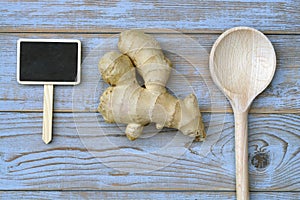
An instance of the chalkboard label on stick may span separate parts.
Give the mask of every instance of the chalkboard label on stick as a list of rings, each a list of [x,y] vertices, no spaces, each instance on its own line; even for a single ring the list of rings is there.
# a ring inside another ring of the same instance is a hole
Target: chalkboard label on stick
[[[27,84],[44,85],[43,133],[43,140],[47,145],[52,139],[52,121],[53,99],[53,85],[75,85],[80,83],[81,59],[81,43],[79,40],[67,39],[19,39],[17,45],[17,81],[21,84]]]

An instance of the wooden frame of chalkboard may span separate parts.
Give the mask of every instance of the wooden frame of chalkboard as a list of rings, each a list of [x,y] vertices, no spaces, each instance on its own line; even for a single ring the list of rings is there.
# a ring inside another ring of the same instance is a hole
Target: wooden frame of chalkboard
[[[76,85],[80,83],[81,75],[81,66],[80,68],[81,62],[81,43],[79,40],[73,39],[23,39],[23,38],[18,40],[17,45],[17,79],[18,83],[23,84],[42,85],[47,85],[45,84],[52,85]],[[34,42],[41,43],[73,43],[77,44],[77,74],[75,80],[69,81],[39,81],[21,80],[21,53],[21,44],[22,42],[26,43],[36,43]]]

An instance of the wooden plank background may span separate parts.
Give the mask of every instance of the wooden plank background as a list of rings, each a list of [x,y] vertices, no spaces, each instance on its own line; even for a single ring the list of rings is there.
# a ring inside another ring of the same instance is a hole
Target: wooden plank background
[[[209,77],[206,54],[200,55],[205,59],[196,59],[198,69],[207,82],[203,82],[199,76],[181,67],[176,68],[180,76],[184,76],[196,93],[208,132],[208,143],[193,142],[190,146],[178,146],[174,153],[184,152],[184,154],[163,168],[154,171],[137,173],[120,171],[110,167],[116,163],[129,169],[133,166],[147,167],[150,163],[139,163],[139,160],[119,157],[118,150],[149,152],[152,157],[164,155],[163,151],[155,155],[156,141],[166,141],[175,134],[174,130],[166,129],[159,135],[133,142],[129,142],[121,131],[125,127],[104,123],[101,115],[95,112],[100,92],[105,86],[100,79],[97,87],[89,84],[95,66],[83,65],[83,87],[95,87],[95,94],[73,101],[77,86],[55,86],[54,119],[53,126],[54,140],[50,145],[44,145],[41,139],[43,87],[18,85],[16,81],[16,41],[20,38],[68,38],[81,39],[83,46],[83,61],[96,46],[117,36],[120,31],[132,28],[145,28],[163,44],[181,44],[181,35],[165,29],[173,29],[184,33],[199,44],[209,53],[211,46],[222,31],[235,26],[250,26],[265,32],[275,47],[277,58],[277,69],[273,82],[254,102],[249,117],[249,160],[251,199],[300,199],[300,147],[300,53],[300,2],[296,0],[247,0],[191,1],[131,1],[127,0],[109,1],[60,0],[48,1],[12,1],[0,1],[0,199],[83,199],[235,199],[234,135],[233,116],[228,102],[213,84]],[[189,93],[182,85],[182,80],[175,73],[172,85],[182,98]],[[190,46],[180,45],[187,55],[194,55],[199,46]],[[122,147],[108,149],[103,138],[113,141],[117,141]],[[177,56],[166,52],[176,66],[186,66]],[[207,155],[202,154],[201,147],[208,149]],[[88,130],[88,134],[81,134],[79,130]],[[91,151],[86,144],[95,145]],[[153,165],[160,165],[156,161],[152,160]],[[99,135],[99,129],[103,130],[103,135]],[[141,156],[141,160],[149,159]]]
[[[143,200],[154,199],[204,199],[213,200],[217,198],[219,199],[234,200],[235,198],[235,193],[231,192],[200,192],[202,191],[193,192],[163,191],[165,192],[158,191],[154,191],[128,192],[106,191],[102,192],[96,191],[68,191],[56,192],[42,191],[34,192],[30,191],[26,192],[15,191],[11,192],[0,192],[0,197],[4,199],[9,199],[13,200],[22,198],[27,199],[31,199],[31,198],[44,200],[45,199],[70,199],[74,200],[87,199],[110,199],[114,200],[125,199],[139,199]],[[253,199],[300,199],[299,193],[295,192],[275,193],[277,192],[258,192],[260,193],[252,192],[250,198]]]
[[[191,0],[183,2],[179,0],[171,1],[131,1],[123,0],[101,1],[95,1],[89,2],[81,0],[58,0],[50,2],[46,0],[38,1],[32,1],[28,0],[23,2],[13,1],[1,2],[0,13],[4,16],[0,20],[1,26],[5,32],[92,32],[118,32],[124,29],[133,28],[155,28],[159,29],[164,28],[176,29],[186,32],[219,32],[231,27],[244,25],[254,27],[269,33],[298,33],[300,30],[299,5],[299,1],[295,0],[266,0],[262,1],[258,0],[229,0],[205,1]]]
[[[121,166],[123,162],[132,162],[127,165],[133,168],[137,165],[141,168],[148,165],[139,162],[145,158],[129,160],[118,156],[118,148],[103,148],[105,141],[105,137],[112,141],[118,139],[124,149],[139,148],[139,151],[153,152],[156,147],[142,138],[139,145],[128,141],[119,129],[111,129],[112,125],[100,121],[101,127],[95,126],[94,119],[94,113],[79,113],[79,119],[85,119],[74,128],[73,113],[54,113],[54,139],[51,145],[44,145],[40,138],[40,132],[42,120],[42,113],[6,113],[1,113],[1,126],[2,132],[0,144],[1,160],[1,178],[0,187],[4,189],[33,190],[86,189],[91,190],[95,189],[112,190],[166,190],[170,189],[183,190],[211,190],[232,191],[235,187],[235,183],[233,127],[233,114],[227,114],[223,123],[217,115],[222,114],[215,114],[210,122],[210,126],[218,130],[218,126],[223,126],[221,134],[217,142],[209,147],[210,152],[204,156],[199,153],[201,143],[195,143],[187,147],[178,147],[176,151],[184,150],[185,154],[166,167],[149,173],[125,173],[106,166],[117,161]],[[300,177],[299,169],[300,165],[299,154],[299,130],[300,116],[296,114],[252,114],[249,118],[249,166],[252,191],[290,191],[299,190],[300,185],[299,181]],[[150,142],[172,137],[175,131],[168,131]],[[89,127],[89,133],[85,135],[78,135],[76,131],[84,127]],[[210,114],[204,114],[205,123],[209,124]],[[86,149],[88,143],[96,144],[92,149]],[[102,152],[96,158],[91,152]],[[214,137],[219,132],[213,132],[207,137]],[[100,132],[99,128],[105,129],[103,137]],[[111,160],[106,161],[105,156],[110,156]],[[105,160],[105,166],[98,161]]]

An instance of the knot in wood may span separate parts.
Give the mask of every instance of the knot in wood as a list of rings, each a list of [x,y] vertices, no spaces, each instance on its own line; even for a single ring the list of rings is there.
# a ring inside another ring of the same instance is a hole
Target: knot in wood
[[[262,171],[266,169],[269,166],[270,162],[270,157],[269,152],[255,152],[253,156],[252,154],[250,158],[251,159],[251,163],[258,171]]]

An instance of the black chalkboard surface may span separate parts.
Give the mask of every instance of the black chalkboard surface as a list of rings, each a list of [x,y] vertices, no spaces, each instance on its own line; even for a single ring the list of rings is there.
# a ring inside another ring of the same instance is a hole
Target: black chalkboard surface
[[[20,39],[18,42],[18,69],[17,78],[19,83],[24,84],[43,84],[66,85],[74,85],[80,83],[80,41],[76,40],[51,40],[29,39]]]
[[[43,124],[42,139],[47,145],[52,139],[52,126],[53,104],[53,85],[75,85],[80,83],[81,48],[81,44],[79,40],[53,39],[19,39],[17,45],[17,81],[21,84],[40,84],[44,85],[44,95],[43,118]]]

